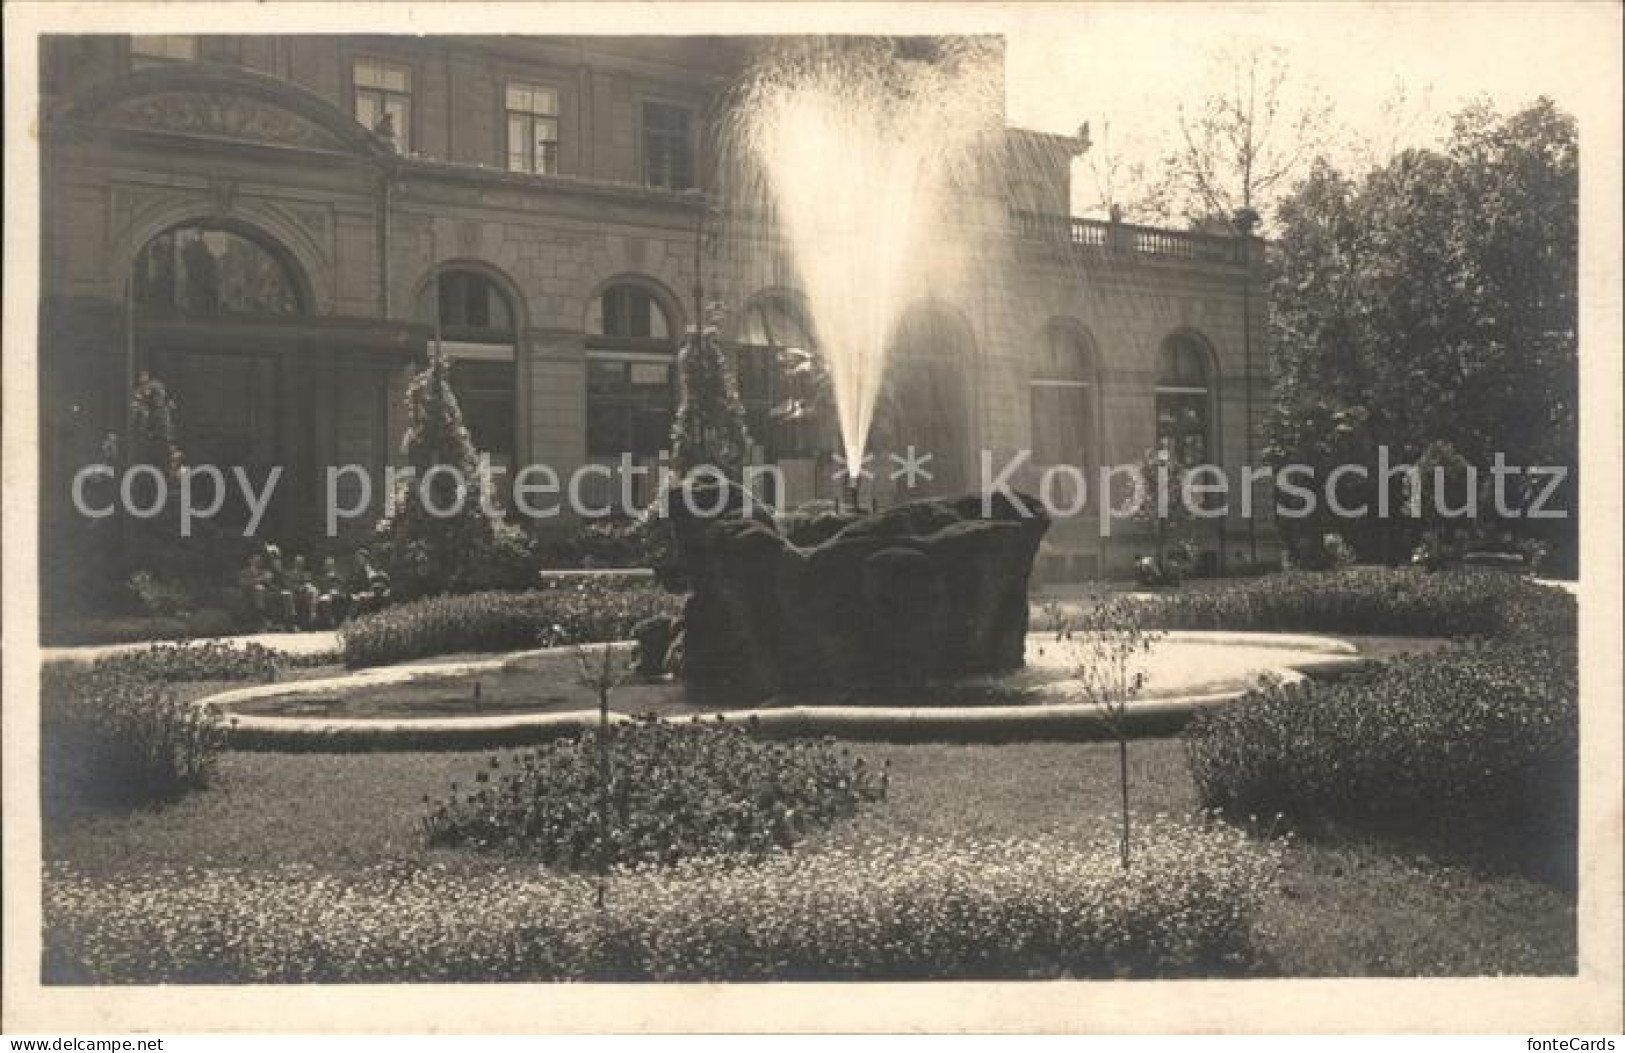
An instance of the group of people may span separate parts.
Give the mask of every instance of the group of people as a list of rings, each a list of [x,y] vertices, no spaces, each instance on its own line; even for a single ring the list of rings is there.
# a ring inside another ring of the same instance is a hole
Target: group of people
[[[334,628],[351,616],[375,610],[389,603],[391,583],[387,574],[374,564],[370,553],[365,547],[356,551],[349,576],[340,575],[336,558],[326,557],[317,573],[310,570],[305,556],[297,555],[286,561],[277,545],[270,545],[251,555],[239,574],[239,586],[252,611],[262,624],[289,630]]]

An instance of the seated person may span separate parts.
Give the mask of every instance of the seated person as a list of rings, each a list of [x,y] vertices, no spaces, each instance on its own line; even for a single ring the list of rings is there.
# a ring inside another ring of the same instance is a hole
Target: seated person
[[[245,598],[256,621],[263,623],[271,617],[270,582],[269,574],[263,554],[254,552],[239,572],[237,580],[239,588]]]
[[[362,548],[355,553],[355,565],[350,582],[352,609],[355,613],[366,613],[386,606],[390,597],[390,579],[384,571],[374,565],[369,550]]]
[[[351,603],[350,595],[341,576],[338,572],[336,559],[330,556],[325,559],[322,567],[313,584],[316,593],[313,611],[314,622],[318,628],[336,628],[348,616]]]
[[[291,565],[284,574],[284,584],[293,601],[292,608],[295,622],[298,628],[309,628],[314,621],[316,589],[312,581],[305,555],[294,556]]]
[[[267,545],[265,551],[267,570],[266,583],[270,616],[274,623],[285,628],[296,628],[297,621],[294,594],[290,589],[280,550],[276,545]]]

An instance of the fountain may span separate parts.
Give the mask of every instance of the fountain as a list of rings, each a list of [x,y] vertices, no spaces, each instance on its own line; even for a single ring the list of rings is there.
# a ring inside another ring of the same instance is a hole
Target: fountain
[[[649,626],[642,646],[646,670],[666,663],[691,687],[754,698],[816,688],[917,685],[932,679],[1003,672],[1023,665],[1031,567],[1049,520],[1008,500],[968,497],[913,501],[865,517],[857,514],[855,467],[863,465],[887,364],[888,349],[908,303],[923,292],[925,262],[975,261],[974,225],[964,222],[1002,144],[1001,69],[982,40],[927,44],[866,40],[818,44],[775,57],[743,87],[732,129],[748,210],[767,214],[788,247],[824,357],[840,431],[851,512],[812,539],[787,537],[747,491],[721,478],[692,477],[665,496],[683,578],[692,589],[668,649],[665,628]]]
[[[804,43],[768,56],[740,92],[728,131],[730,170],[739,183],[729,197],[770,219],[789,247],[829,376],[846,466],[862,465],[886,369],[889,344],[909,298],[922,292],[922,263],[973,254],[963,225],[944,222],[967,208],[1002,146],[1002,68],[985,39],[960,38],[928,46],[866,39]]]

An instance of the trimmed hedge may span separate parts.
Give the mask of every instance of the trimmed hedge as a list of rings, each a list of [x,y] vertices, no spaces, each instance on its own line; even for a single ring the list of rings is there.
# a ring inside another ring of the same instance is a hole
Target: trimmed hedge
[[[563,581],[537,591],[493,592],[437,596],[397,605],[347,621],[338,632],[344,661],[350,667],[365,667],[462,652],[492,652],[629,639],[637,622],[654,615],[680,613],[682,599],[665,592],[650,580],[620,578],[613,582]]]
[[[1436,573],[1422,570],[1360,567],[1331,572],[1289,572],[1227,585],[1135,600],[1146,629],[1311,632],[1464,638],[1468,637],[1573,636],[1577,630],[1577,605],[1572,594],[1516,575],[1496,571],[1463,569]]]
[[[1574,845],[1578,775],[1578,669],[1576,645],[1570,640],[1458,645],[1435,653],[1401,657],[1339,681],[1265,686],[1230,705],[1199,714],[1185,732],[1190,769],[1203,804],[1234,816],[1282,814],[1304,828],[1346,824],[1404,835],[1446,837],[1451,843],[1493,845],[1527,857]]]
[[[1113,849],[1030,841],[952,842],[914,840],[773,856],[757,866],[731,866],[715,859],[618,874],[608,884],[607,909],[595,909],[592,880],[525,867],[455,869],[442,862],[405,862],[334,874],[290,866],[261,870],[186,870],[90,878],[59,864],[48,868],[44,884],[45,979],[54,983],[204,983],[1033,978],[1244,974],[1257,965],[1253,923],[1280,867],[1280,844],[1261,846],[1232,828],[1206,829],[1162,820],[1139,833],[1134,866],[1122,870]]]

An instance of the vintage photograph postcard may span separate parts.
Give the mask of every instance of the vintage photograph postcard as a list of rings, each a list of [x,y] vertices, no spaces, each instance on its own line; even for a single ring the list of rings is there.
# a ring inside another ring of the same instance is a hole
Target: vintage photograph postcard
[[[1621,1030],[1620,4],[1057,3],[1053,4],[7,4],[4,398],[5,1029],[11,1033],[768,1031],[1615,1033]]]

